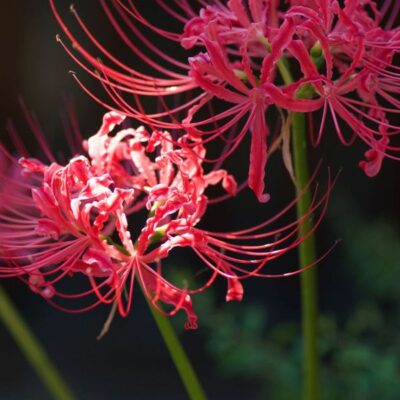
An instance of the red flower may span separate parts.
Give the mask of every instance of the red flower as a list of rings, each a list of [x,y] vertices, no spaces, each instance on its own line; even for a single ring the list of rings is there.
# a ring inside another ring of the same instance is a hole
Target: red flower
[[[183,26],[181,33],[168,32],[149,22],[132,2],[113,0],[110,6],[103,0],[101,5],[110,23],[131,51],[145,62],[153,72],[145,72],[126,66],[104,48],[73,9],[73,13],[82,29],[102,56],[104,63],[82,47],[60,17],[52,0],[50,0],[54,12],[63,30],[81,57],[75,55],[63,45],[69,53],[87,72],[99,79],[111,100],[111,104],[107,104],[92,93],[79,81],[86,91],[102,104],[160,128],[172,129],[183,128],[193,137],[200,139],[203,144],[218,138],[227,143],[222,154],[213,162],[220,162],[234,152],[247,133],[252,134],[248,183],[261,201],[266,201],[270,197],[264,191],[264,181],[269,142],[273,140],[266,117],[267,109],[272,106],[287,112],[308,112],[312,120],[318,118],[317,110],[322,109],[322,116],[313,143],[319,143],[324,132],[326,117],[330,114],[341,143],[348,144],[358,135],[382,160],[385,156],[398,160],[399,147],[390,145],[391,138],[400,132],[400,126],[395,121],[398,114],[400,72],[394,61],[400,50],[400,30],[392,27],[398,7],[396,2],[391,14],[387,15],[391,2],[387,0],[380,10],[374,1],[347,0],[343,4],[336,0],[292,0],[284,12],[280,2],[240,0],[200,2],[194,6],[185,1],[177,1],[178,12],[162,2],[156,3]],[[190,92],[194,95],[176,107],[155,113],[144,113],[140,96],[168,97],[182,92]],[[141,29],[148,30],[180,44],[186,49],[200,49],[199,54],[189,57],[187,62],[177,60],[148,39]],[[347,125],[351,138],[346,140],[341,120]],[[134,102],[126,100],[123,93],[134,94]],[[225,134],[234,128],[236,136],[226,139]],[[294,80],[286,74],[291,67]],[[179,118],[182,112],[186,113],[184,120]],[[379,27],[384,18],[385,26]],[[287,114],[280,112],[282,119]]]
[[[0,210],[0,277],[16,276],[28,283],[32,290],[42,295],[51,303],[64,310],[75,312],[88,310],[102,303],[108,304],[116,302],[121,315],[128,315],[132,302],[134,279],[138,279],[145,294],[160,312],[171,315],[183,308],[188,317],[186,328],[195,328],[197,319],[192,307],[191,295],[203,291],[220,275],[228,281],[227,301],[242,299],[243,289],[240,280],[251,276],[273,276],[260,272],[269,262],[299,245],[298,229],[309,214],[286,226],[270,231],[264,231],[267,226],[281,217],[287,210],[295,205],[295,201],[270,220],[250,229],[227,233],[217,233],[198,228],[197,225],[206,211],[209,200],[205,193],[207,187],[220,182],[229,195],[235,195],[236,187],[235,180],[222,169],[204,173],[199,156],[205,153],[200,142],[191,148],[173,149],[169,133],[156,131],[150,134],[143,128],[127,128],[112,134],[113,128],[125,119],[121,114],[110,112],[105,116],[99,132],[84,143],[88,156],[76,156],[63,166],[55,162],[45,164],[35,159],[21,158],[18,164],[1,146],[2,152],[12,164],[12,174],[3,167],[0,176],[0,198],[2,206]],[[162,261],[180,247],[190,247],[210,269],[210,276],[207,282],[197,289],[176,287],[162,276]],[[85,276],[89,285],[88,289],[77,294],[64,293],[59,286],[77,276]],[[148,216],[143,227],[130,224],[130,214],[147,207]],[[91,303],[72,310],[56,302],[90,297]],[[315,198],[310,213],[321,207],[322,211],[314,226],[317,227],[325,210],[331,187],[319,201]],[[171,311],[165,313],[157,302],[173,306]]]

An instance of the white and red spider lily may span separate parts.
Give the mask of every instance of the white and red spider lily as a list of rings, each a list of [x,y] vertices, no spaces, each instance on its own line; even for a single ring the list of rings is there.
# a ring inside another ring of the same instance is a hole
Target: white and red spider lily
[[[371,148],[360,165],[369,177],[377,175],[384,157],[397,159],[400,148],[390,143],[392,137],[400,133],[399,119],[400,69],[396,64],[400,48],[400,28],[393,27],[400,3],[395,0],[385,0],[380,10],[375,0],[291,0],[288,7],[280,0],[198,0],[194,2],[175,0],[170,4],[156,0],[156,6],[182,25],[181,33],[170,32],[155,25],[142,14],[138,2],[121,0],[99,1],[110,23],[130,51],[147,65],[147,70],[140,70],[125,64],[112,54],[96,37],[73,8],[73,13],[80,27],[97,49],[93,52],[87,50],[67,27],[57,10],[54,0],[49,1],[60,25],[77,52],[73,53],[63,44],[72,58],[90,74],[101,82],[112,102],[103,101],[78,80],[84,89],[95,99],[111,109],[117,109],[125,114],[163,129],[183,128],[204,144],[218,137],[227,143],[221,156],[209,162],[219,162],[233,153],[247,134],[252,133],[248,182],[260,201],[267,201],[269,196],[263,192],[268,149],[267,141],[273,141],[266,115],[267,109],[273,105],[288,112],[308,112],[311,120],[319,121],[316,135],[310,132],[313,143],[318,145],[325,130],[325,123],[329,113],[341,143],[349,145],[357,136]],[[169,98],[186,92],[191,94],[178,105],[155,113],[144,113],[141,97],[150,96]],[[179,44],[189,50],[196,49],[200,52],[196,55],[190,54],[186,60],[178,60],[146,37],[147,30]],[[280,75],[285,78],[285,69],[292,69],[294,82],[283,84]],[[233,128],[236,134],[225,137]]]
[[[261,270],[271,261],[294,249],[304,238],[298,239],[300,226],[317,208],[321,210],[313,229],[318,226],[326,208],[331,186],[319,200],[315,195],[309,212],[299,220],[279,228],[266,230],[268,226],[276,221],[295,205],[296,199],[270,220],[249,229],[224,233],[212,232],[196,227],[207,208],[208,199],[204,192],[208,186],[220,183],[231,196],[235,194],[236,186],[232,177],[221,169],[205,174],[194,150],[185,148],[176,150],[170,145],[169,134],[156,131],[151,134],[140,128],[136,130],[129,128],[112,133],[113,128],[125,118],[120,114],[112,112],[105,115],[101,129],[84,144],[89,156],[74,156],[64,167],[54,161],[49,164],[25,157],[17,161],[0,145],[2,158],[8,162],[1,165],[0,178],[0,277],[18,277],[29,284],[32,289],[63,310],[77,312],[88,310],[100,304],[116,303],[121,315],[126,316],[131,309],[134,283],[137,278],[145,294],[160,312],[170,316],[182,309],[187,313],[186,328],[195,328],[198,320],[192,308],[191,295],[203,291],[220,275],[228,282],[227,300],[241,300],[243,294],[242,279],[250,277],[275,277],[296,274],[299,270],[280,275],[264,274]],[[178,288],[165,279],[161,266],[162,260],[181,247],[190,247],[211,271],[206,283],[195,289],[187,287]],[[89,287],[80,293],[65,293],[60,286],[78,276],[86,277]],[[144,226],[138,228],[130,222],[130,215],[145,205],[148,215]],[[89,304],[72,309],[65,307],[64,302],[78,299],[88,299]],[[173,306],[169,312],[163,311],[159,303]],[[41,141],[44,152],[50,154],[45,142]],[[202,153],[202,147],[199,143],[195,151]]]

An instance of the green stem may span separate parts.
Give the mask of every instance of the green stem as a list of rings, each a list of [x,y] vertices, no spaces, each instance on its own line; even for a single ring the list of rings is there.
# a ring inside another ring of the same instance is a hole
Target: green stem
[[[304,400],[315,400],[319,399],[319,366],[317,320],[318,309],[317,284],[317,268],[315,266],[301,273],[302,325],[303,332],[304,360]],[[294,168],[297,185],[297,192],[300,197],[297,203],[297,212],[298,218],[302,218],[309,210],[311,203],[311,196],[309,190],[302,194],[301,193],[308,183],[310,178],[309,173],[307,156],[306,135],[306,115],[301,113],[293,113],[292,119],[293,149]],[[316,259],[315,240],[314,235],[312,235],[299,245],[299,258],[301,267],[314,263]],[[300,228],[299,233],[301,237],[307,236],[311,230],[313,223],[311,218],[307,218]]]
[[[318,400],[320,396],[319,379],[318,327],[318,304],[317,281],[317,269],[315,264],[313,267],[301,273],[300,277],[301,285],[302,318],[303,350],[304,400]],[[296,190],[299,197],[297,204],[297,215],[299,219],[304,217],[309,211],[311,203],[311,195],[309,190],[303,191],[309,181],[310,177],[308,165],[306,131],[306,115],[302,113],[292,113],[292,125],[294,170],[297,186]],[[300,237],[308,237],[299,246],[298,250],[299,256],[300,267],[305,267],[316,262],[316,251],[314,234],[308,235],[313,226],[312,217],[305,220],[302,224],[299,231]],[[277,64],[279,70],[285,84],[289,84],[293,82],[293,78],[287,66],[286,60],[282,59]],[[307,90],[296,94],[300,97],[306,98],[308,94]]]
[[[205,400],[206,396],[204,391],[196,374],[171,324],[169,319],[165,317],[155,310],[151,303],[147,300],[150,309],[163,339],[185,387],[188,395],[191,400]]]
[[[161,335],[180,377],[188,395],[191,400],[206,400],[207,398],[204,390],[188,357],[173,328],[169,319],[158,312],[153,306],[146,294],[142,285],[140,283],[140,287],[155,321]],[[166,231],[162,228],[151,238],[153,244],[158,242],[162,238]]]
[[[54,399],[59,400],[70,400],[75,398],[71,391],[48,356],[38,340],[31,331],[20,315],[18,311],[13,304],[4,289],[0,287],[0,318],[3,322],[24,355],[38,375],[47,389]]]

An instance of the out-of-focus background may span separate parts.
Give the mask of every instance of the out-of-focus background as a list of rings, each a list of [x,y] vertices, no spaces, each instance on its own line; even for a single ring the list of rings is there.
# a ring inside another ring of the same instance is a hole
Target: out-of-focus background
[[[398,399],[400,395],[400,223],[400,163],[386,160],[378,177],[369,180],[357,166],[366,149],[360,142],[348,149],[340,145],[334,131],[328,127],[322,146],[312,152],[313,162],[323,159],[323,169],[329,164],[334,172],[341,170],[324,223],[318,231],[318,247],[321,254],[340,238],[340,244],[319,265],[323,399]],[[199,330],[184,332],[182,315],[173,318],[175,327],[211,399],[298,399],[301,392],[301,343],[299,289],[299,277],[276,280],[249,280],[244,283],[245,297],[241,304],[224,303],[224,282],[220,282],[193,300],[199,316]],[[96,337],[108,315],[107,306],[85,314],[71,315],[55,310],[18,280],[2,283],[57,365],[79,399],[185,399],[185,392],[140,292],[136,292],[132,313],[125,319],[116,317],[109,333],[99,342]],[[61,115],[67,104],[73,103],[83,136],[93,134],[99,126],[104,110],[81,91],[68,71],[73,70],[86,77],[56,42],[55,35],[60,32],[47,2],[14,1],[3,4],[0,16],[0,140],[6,140],[5,125],[8,118],[13,118],[22,137],[35,149],[31,134],[24,121],[18,99],[22,99],[38,116],[49,142],[57,155],[65,154],[68,150],[62,143]],[[266,205],[259,205],[251,193],[245,192],[226,205],[211,206],[203,226],[216,230],[227,230],[248,226],[273,214],[293,197],[293,188],[277,152],[268,166],[268,188],[274,198]],[[47,399],[48,395],[5,328],[0,324],[0,399]],[[82,17],[106,37],[110,34],[107,44],[118,52],[127,51],[113,36],[96,1],[75,3]],[[188,255],[174,260],[177,269],[200,264],[199,260]],[[239,155],[231,165],[246,175],[247,166]],[[296,253],[277,269],[296,268]],[[67,1],[59,1],[60,9],[71,24]],[[124,55],[128,62],[136,63],[129,53]]]

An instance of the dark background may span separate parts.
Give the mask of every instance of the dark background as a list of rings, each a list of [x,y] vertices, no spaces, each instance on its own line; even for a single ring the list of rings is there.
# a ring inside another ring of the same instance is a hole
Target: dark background
[[[365,369],[364,364],[379,363],[369,354],[400,354],[396,336],[399,327],[397,284],[400,276],[400,197],[399,190],[400,164],[386,159],[378,178],[368,179],[356,165],[366,149],[359,143],[350,148],[341,147],[332,129],[328,127],[324,143],[311,155],[314,160],[322,158],[325,166],[330,165],[333,171],[342,170],[331,201],[329,214],[318,233],[318,243],[321,254],[338,238],[343,241],[320,265],[320,307],[328,325],[323,327],[324,343],[331,341],[332,350],[324,352],[325,379],[331,377],[346,365],[354,365],[344,375],[356,370],[361,374]],[[296,393],[300,393],[300,372],[295,369],[280,372],[274,367],[282,365],[281,359],[294,366],[298,363],[299,330],[298,325],[300,316],[298,277],[282,280],[245,281],[245,297],[241,305],[223,303],[224,289],[223,282],[215,287],[206,305],[200,298],[197,310],[200,318],[198,331],[184,332],[179,316],[174,321],[189,355],[210,397],[216,399],[257,398],[268,392],[272,399],[291,398],[270,388],[286,375],[288,386],[292,385]],[[79,399],[172,399],[185,398],[185,392],[140,293],[136,293],[133,310],[127,319],[116,318],[107,336],[98,342],[96,337],[108,315],[108,308],[99,308],[89,313],[76,315],[64,314],[52,308],[18,281],[6,281],[4,285],[31,327],[43,344],[76,394]],[[38,115],[50,144],[56,153],[65,153],[66,149],[56,146],[62,133],[60,115],[67,102],[72,100],[84,137],[93,134],[99,126],[104,110],[83,94],[68,73],[69,69],[79,70],[56,42],[55,34],[60,32],[47,2],[16,1],[3,3],[0,18],[0,137],[5,140],[5,123],[10,116],[16,123],[22,136],[29,142],[30,133],[24,122],[18,100],[19,96]],[[270,206],[260,206],[248,191],[227,205],[210,207],[208,220],[203,224],[211,229],[226,229],[248,225],[274,213],[293,195],[291,183],[276,154],[268,167],[270,191],[276,194]],[[4,326],[0,325],[0,399],[47,399],[48,395],[38,378],[30,368]],[[94,26],[103,28],[104,20],[96,1],[76,5],[82,16]],[[341,363],[332,365],[341,340],[352,349],[358,344],[365,344],[364,359],[357,353]],[[385,399],[399,398],[395,380],[399,371],[397,363],[392,369],[393,377],[383,378],[385,388],[392,387],[392,392],[375,392]],[[366,330],[348,332],[350,322],[356,320],[361,307],[365,311],[364,324],[377,319],[372,330]],[[276,364],[248,357],[266,350],[269,360],[276,358]],[[259,335],[250,335],[253,318],[261,326]],[[347,394],[357,393],[359,384],[349,382]],[[286,334],[298,347],[281,346]],[[68,2],[58,2],[68,19]],[[181,259],[177,263],[200,263],[193,258]],[[296,258],[292,256],[283,267],[296,265]],[[123,51],[119,43],[109,40],[117,51]],[[269,317],[265,321],[253,316],[262,313]],[[372,373],[361,379],[376,379]],[[105,38],[110,27],[104,26]],[[278,348],[282,350],[278,355],[272,351]],[[227,351],[223,343],[231,343]]]

